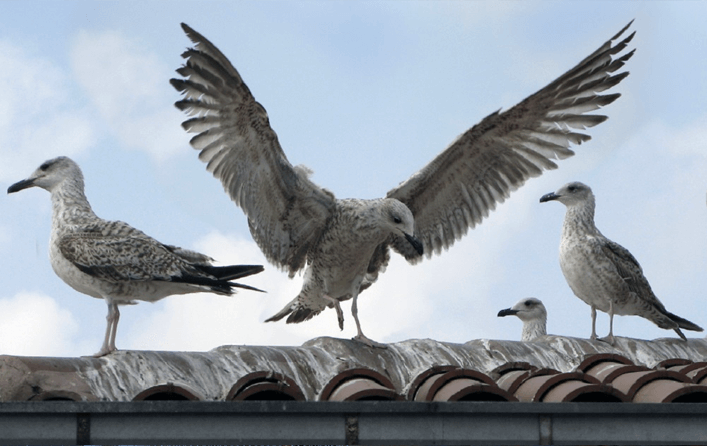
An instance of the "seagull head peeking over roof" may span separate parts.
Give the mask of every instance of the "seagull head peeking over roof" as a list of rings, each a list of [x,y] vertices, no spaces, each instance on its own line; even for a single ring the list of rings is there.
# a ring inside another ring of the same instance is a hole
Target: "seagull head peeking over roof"
[[[526,342],[531,342],[542,336],[547,334],[546,328],[547,312],[545,307],[540,299],[530,297],[522,299],[516,303],[513,307],[499,311],[497,317],[503,317],[512,315],[517,317],[523,321],[523,325],[521,341]]]

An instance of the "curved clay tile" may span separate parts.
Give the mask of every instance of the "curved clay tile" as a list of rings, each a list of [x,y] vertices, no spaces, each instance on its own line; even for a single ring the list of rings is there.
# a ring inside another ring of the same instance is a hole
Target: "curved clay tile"
[[[695,384],[700,384],[707,385],[707,363],[699,363],[701,366],[685,373]]]
[[[133,401],[162,400],[190,400],[195,401],[204,399],[197,392],[187,386],[182,384],[176,385],[172,383],[166,383],[153,386],[138,393],[133,399]]]
[[[668,369],[679,366],[683,366],[692,364],[692,360],[681,358],[670,358],[659,362],[655,367],[657,369],[663,368],[664,369]]]
[[[497,381],[498,387],[512,394],[514,394],[519,386],[531,375],[532,370],[513,370],[506,373],[500,377]]]
[[[624,356],[614,353],[603,353],[599,354],[595,354],[587,355],[582,361],[576,368],[577,371],[587,372],[590,369],[601,363],[607,362],[612,363],[627,365],[633,365],[632,361]]]
[[[681,402],[698,402],[703,403],[707,402],[707,386],[681,382],[668,379],[658,379],[650,382],[640,388],[633,397],[633,402],[638,403],[658,403]]]
[[[431,386],[434,380],[433,378],[438,377],[451,370],[459,368],[455,366],[442,366],[436,365],[421,373],[412,381],[408,388],[406,395],[406,399],[412,401],[424,401],[423,393],[425,397],[428,392],[429,386]]]
[[[494,369],[490,375],[495,377],[498,387],[513,395],[523,381],[529,377],[533,373],[538,371],[538,369],[526,362],[516,362],[512,363],[508,363]],[[544,370],[549,372],[549,368]],[[552,371],[556,373],[560,372]]]
[[[661,369],[659,370],[648,370],[626,373],[618,377],[612,382],[612,386],[616,388],[627,395],[631,400],[635,401],[635,396],[640,389],[645,386],[656,380],[665,381],[670,381],[680,383],[690,383],[691,381],[688,377],[677,372]]]
[[[492,370],[489,375],[493,377],[496,382],[499,378],[508,373],[512,371],[522,371],[535,370],[538,368],[525,361],[521,361],[519,362],[509,362],[501,365]]]
[[[402,398],[391,389],[383,386],[374,380],[366,377],[354,378],[346,381],[333,390],[328,399],[330,401],[347,401],[370,400],[383,400],[388,401],[401,400]]]
[[[248,374],[240,378],[231,388],[226,397],[226,401],[257,400],[288,400],[305,401],[304,393],[293,379],[281,373],[264,371],[256,371]]]
[[[698,384],[699,380],[698,378],[697,382],[695,379],[701,372],[707,368],[707,362],[691,362],[687,364],[677,365],[666,367],[667,370],[674,371],[685,375],[694,382]]]
[[[459,378],[447,382],[435,393],[432,401],[518,401],[516,397],[495,385],[491,385],[469,378]]]
[[[396,391],[394,386],[390,379],[380,373],[373,370],[362,368],[354,368],[341,372],[332,378],[319,395],[319,400],[342,401],[371,400],[398,400],[403,399]]]
[[[574,379],[562,382],[553,387],[544,394],[541,400],[543,402],[625,402],[629,401],[627,396],[611,386],[602,384],[592,384]]]
[[[455,368],[444,373],[434,374],[422,382],[415,393],[414,401],[518,401],[513,395],[502,389],[488,376],[477,371],[468,369]]]
[[[649,369],[645,367],[631,364],[630,366],[622,363],[608,362],[600,362],[586,370],[584,373],[595,378],[600,382],[604,384],[610,384],[618,377],[624,374],[641,371],[649,371]]]
[[[571,381],[576,381],[581,383],[596,384],[600,384],[598,380],[581,372],[570,372],[568,373],[559,373],[547,375],[539,375],[532,376],[523,381],[514,394],[520,401],[531,402],[538,402],[542,401],[546,393],[554,387],[564,382]]]

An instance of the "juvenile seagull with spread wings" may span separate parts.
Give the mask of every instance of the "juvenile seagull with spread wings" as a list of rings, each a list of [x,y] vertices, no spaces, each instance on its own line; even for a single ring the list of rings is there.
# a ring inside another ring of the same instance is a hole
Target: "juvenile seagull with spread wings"
[[[683,340],[687,340],[679,328],[696,331],[704,331],[701,327],[668,311],[653,292],[638,262],[628,250],[603,236],[594,224],[595,198],[591,190],[585,183],[573,182],[565,185],[556,192],[546,194],[540,198],[540,202],[559,201],[567,207],[562,231],[560,246],[560,267],[573,293],[591,307],[592,327],[591,340],[597,339],[596,330],[596,309],[608,313],[610,318],[610,328],[609,335],[602,339],[613,345],[613,315],[635,315],[644,317],[663,329],[673,329]]]
[[[621,94],[598,94],[617,85],[629,72],[614,74],[633,54],[634,50],[621,55],[634,33],[614,44],[630,24],[573,68],[536,93],[504,112],[494,112],[460,136],[424,168],[387,193],[385,198],[373,200],[339,199],[310,180],[307,167],[290,165],[269,122],[266,111],[254,98],[238,72],[224,55],[207,39],[183,23],[183,30],[196,45],[182,54],[186,64],[176,71],[184,78],[171,80],[171,84],[186,96],[175,105],[193,117],[182,123],[187,131],[198,134],[190,141],[209,171],[220,180],[230,197],[246,214],[252,235],[268,260],[293,275],[306,267],[302,292],[267,321],[277,321],[288,315],[287,323],[303,322],[318,314],[327,307],[335,307],[341,328],[344,318],[338,301],[353,298],[352,313],[359,332],[355,338],[369,345],[376,345],[363,335],[357,313],[357,299],[360,292],[370,286],[388,263],[390,247],[413,263],[449,247],[475,226],[528,179],[557,166],[553,160],[574,155],[568,146],[586,141],[591,137],[579,131],[603,122],[607,116],[586,114],[616,100]]]
[[[262,265],[212,266],[213,259],[203,254],[173,246],[163,244],[121,221],[106,221],[95,215],[84,193],[84,179],[79,167],[71,158],[59,157],[44,162],[29,178],[11,185],[7,191],[11,193],[37,186],[50,192],[52,201],[52,227],[49,252],[52,268],[63,281],[79,292],[105,300],[108,306],[107,326],[103,344],[96,357],[103,356],[116,350],[115,340],[120,313],[117,305],[136,304],[138,300],[154,302],[170,295],[203,292],[232,295],[235,287],[260,291],[255,288],[231,281],[263,271]]]
[[[547,316],[547,312],[545,307],[541,300],[533,297],[520,299],[513,307],[499,311],[497,317],[503,317],[513,315],[519,318],[523,323],[521,341],[526,342],[530,342],[534,341],[538,338],[547,334],[546,326]]]

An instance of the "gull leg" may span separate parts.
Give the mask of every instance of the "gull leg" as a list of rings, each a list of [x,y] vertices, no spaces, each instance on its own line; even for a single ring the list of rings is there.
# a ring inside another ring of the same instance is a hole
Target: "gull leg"
[[[117,303],[113,303],[114,309],[114,320],[112,328],[109,346],[110,352],[118,350],[115,345],[116,334],[117,332],[117,328],[120,316],[120,312]]]
[[[591,332],[590,340],[595,340],[597,339],[596,330],[596,320],[597,314],[595,306],[591,306],[592,329],[592,334]]]
[[[119,317],[119,313],[115,302],[109,299],[106,299],[108,306],[108,314],[106,318],[107,323],[105,336],[103,344],[101,348],[93,357],[100,357],[108,354],[115,350],[114,339],[117,326],[117,321]]]
[[[344,317],[342,309],[341,309],[339,300],[331,297],[326,294],[322,294],[322,296],[325,300],[329,301],[336,311],[340,330],[343,330],[344,326]]]
[[[388,347],[384,344],[376,342],[366,337],[362,332],[360,322],[359,322],[357,305],[358,293],[353,298],[352,309],[352,313],[357,326],[358,334],[352,339],[365,344],[371,347],[375,347],[384,349]]]
[[[610,300],[609,304],[610,330],[609,335],[605,337],[600,339],[601,340],[606,342],[613,346],[615,341],[614,339],[613,332],[613,318],[614,314],[613,305],[613,300]]]

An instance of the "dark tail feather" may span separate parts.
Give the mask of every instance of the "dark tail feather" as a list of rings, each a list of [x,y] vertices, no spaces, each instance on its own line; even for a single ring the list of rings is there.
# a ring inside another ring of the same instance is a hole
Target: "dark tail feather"
[[[266,291],[250,286],[238,283],[232,282],[228,282],[228,284],[232,287],[234,287],[248,290],[266,293]]]
[[[264,269],[262,265],[244,265],[216,266],[196,264],[192,266],[198,270],[197,274],[184,274],[178,277],[171,277],[170,281],[188,283],[195,285],[207,286],[214,292],[219,294],[230,295],[235,291],[231,288],[239,288],[262,292],[264,291],[254,287],[229,281],[262,272]],[[199,274],[204,273],[205,275]]]
[[[687,339],[680,329],[681,328],[674,328],[674,331],[679,335],[682,340],[687,341]]]
[[[222,266],[198,265],[197,268],[210,275],[220,280],[230,281],[262,272],[265,268],[261,265],[238,265]]]
[[[278,321],[292,312],[292,307],[291,303],[290,303],[277,313],[264,321],[267,322],[273,322]]]
[[[309,308],[299,307],[299,306],[293,310],[288,318],[286,322],[288,323],[298,323],[306,321],[312,318],[321,312],[321,310],[317,311]]]
[[[318,309],[307,308],[297,304],[299,296],[290,302],[276,314],[265,320],[265,322],[271,322],[278,321],[289,315],[286,321],[288,323],[299,323],[310,319],[318,314],[323,310]]]
[[[667,312],[668,316],[679,325],[679,327],[684,329],[693,331],[702,332],[703,330],[701,327],[689,321],[674,314]]]

